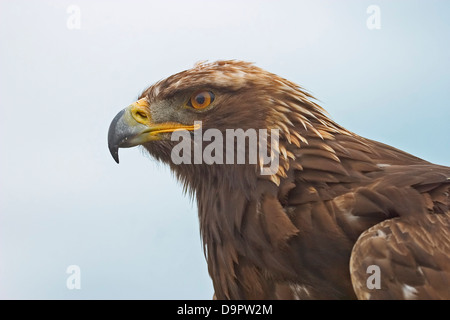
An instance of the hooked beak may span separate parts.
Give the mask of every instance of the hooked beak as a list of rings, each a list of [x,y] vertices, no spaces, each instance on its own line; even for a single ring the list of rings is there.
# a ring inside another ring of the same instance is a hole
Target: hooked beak
[[[108,146],[111,154],[115,161],[119,164],[118,148],[128,148],[143,144],[151,141],[162,140],[160,133],[169,132],[173,132],[179,130],[187,130],[191,131],[196,129],[197,127],[193,125],[190,126],[172,122],[157,124],[152,122],[150,114],[150,105],[146,98],[142,98],[121,111],[115,116],[110,125],[108,133]]]

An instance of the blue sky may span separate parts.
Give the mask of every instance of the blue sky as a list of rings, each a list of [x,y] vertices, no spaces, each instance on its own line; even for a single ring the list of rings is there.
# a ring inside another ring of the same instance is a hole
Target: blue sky
[[[210,299],[213,292],[201,246],[196,208],[166,167],[155,162],[137,148],[121,150],[121,164],[117,165],[110,156],[106,141],[109,123],[117,112],[132,102],[148,86],[201,60],[237,59],[255,62],[259,66],[295,82],[312,92],[335,121],[360,135],[389,144],[435,163],[450,166],[450,144],[448,125],[450,118],[450,23],[450,1],[386,1],[336,0],[310,1],[67,1],[62,0],[10,1],[0,1],[0,226],[0,299]],[[69,290],[66,286],[66,267],[77,264],[81,271],[81,290]],[[378,5],[381,11],[381,30],[369,30],[366,26],[368,5]],[[69,29],[66,24],[72,15],[66,11],[71,4],[80,8],[80,29]]]

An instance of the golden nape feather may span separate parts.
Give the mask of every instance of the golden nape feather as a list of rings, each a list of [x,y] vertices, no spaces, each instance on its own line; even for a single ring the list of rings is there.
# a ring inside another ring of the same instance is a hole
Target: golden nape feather
[[[334,122],[306,91],[296,84],[248,63],[239,61],[219,61],[211,63],[200,63],[153,85],[143,92],[138,101],[121,111],[112,121],[108,136],[109,149],[118,163],[118,149],[140,145],[158,160],[168,164],[177,177],[197,201],[201,233],[209,271],[217,299],[450,299],[450,168],[430,163],[393,147],[361,137]]]

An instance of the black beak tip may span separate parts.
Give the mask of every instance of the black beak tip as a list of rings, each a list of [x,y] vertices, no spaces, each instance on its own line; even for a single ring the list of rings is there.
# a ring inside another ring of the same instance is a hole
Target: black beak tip
[[[115,117],[111,123],[109,128],[108,135],[108,144],[109,150],[113,158],[116,162],[117,163],[119,163],[119,154],[118,156],[119,149],[119,145],[118,141],[120,140],[120,137],[118,137],[117,130],[117,124],[123,115],[125,110],[121,110]]]
[[[113,158],[117,164],[119,164],[119,160],[118,149],[116,146],[114,149],[110,148],[110,151]]]
[[[108,147],[111,155],[117,164],[118,162],[119,164],[119,148],[117,144],[108,144]]]

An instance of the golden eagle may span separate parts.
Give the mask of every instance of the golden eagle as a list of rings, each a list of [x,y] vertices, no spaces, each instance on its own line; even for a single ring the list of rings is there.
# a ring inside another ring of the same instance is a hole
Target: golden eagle
[[[387,145],[358,136],[332,121],[311,95],[294,83],[246,62],[232,60],[198,64],[193,68],[171,76],[151,86],[143,92],[138,101],[121,111],[111,123],[108,135],[109,150],[118,163],[118,148],[141,145],[155,158],[168,164],[177,177],[197,201],[201,234],[209,271],[217,299],[450,299],[450,168],[433,164]],[[276,170],[262,175],[267,162],[258,155],[256,162],[251,160],[251,130],[268,131],[265,141],[271,159],[277,158]],[[235,139],[224,139],[230,130],[244,132],[244,147]],[[196,148],[202,154],[209,147],[210,162],[204,161],[187,152]],[[238,153],[231,153],[227,147],[244,149],[245,162],[236,161]],[[206,133],[208,129],[215,130],[199,144],[194,136],[201,130]],[[181,141],[187,140],[191,147],[179,152]],[[174,160],[174,154],[182,155],[184,161]]]

